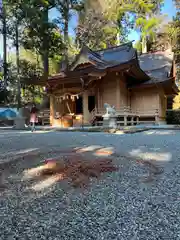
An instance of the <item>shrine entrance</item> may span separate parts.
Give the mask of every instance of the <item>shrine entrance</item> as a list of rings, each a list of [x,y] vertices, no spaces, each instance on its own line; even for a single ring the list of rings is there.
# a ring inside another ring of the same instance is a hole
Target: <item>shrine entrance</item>
[[[75,100],[75,114],[83,114],[83,99],[81,95],[79,98]]]
[[[89,112],[91,112],[95,109],[96,101],[95,96],[93,95],[89,96],[88,97],[88,108]]]

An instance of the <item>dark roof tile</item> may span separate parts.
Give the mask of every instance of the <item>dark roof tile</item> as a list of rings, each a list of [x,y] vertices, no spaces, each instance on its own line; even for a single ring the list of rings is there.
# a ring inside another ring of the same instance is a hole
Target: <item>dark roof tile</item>
[[[103,50],[98,51],[98,52],[101,56],[101,59],[106,60],[104,61],[110,62],[115,65],[125,63],[131,60],[136,59],[136,51],[132,46],[132,42],[125,44],[116,47]]]
[[[84,47],[76,58],[70,69],[72,69],[73,70],[78,62],[80,57],[83,55],[83,63],[86,61],[93,62],[93,65],[98,69],[104,69],[128,62],[132,60],[137,58],[136,50],[133,48],[132,43],[133,42],[128,42],[130,43],[123,44],[119,46],[106,49],[97,51],[93,51],[87,47],[86,46]]]
[[[157,52],[144,54],[139,56],[139,63],[142,70],[148,75],[152,78],[159,79],[164,80],[162,79],[166,79],[171,76],[170,75],[173,63],[174,54],[171,51],[167,50],[168,51],[161,52]]]

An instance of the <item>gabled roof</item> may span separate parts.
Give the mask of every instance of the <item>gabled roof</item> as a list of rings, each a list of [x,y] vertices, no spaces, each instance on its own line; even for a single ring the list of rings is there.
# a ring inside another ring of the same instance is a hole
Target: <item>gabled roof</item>
[[[161,51],[160,51],[152,53],[143,54],[139,56],[139,63],[142,70],[149,76],[154,79],[166,80],[166,79],[170,78],[172,67],[173,66],[174,54],[169,50],[163,52]]]
[[[86,46],[85,45],[75,59],[70,68],[72,70],[73,70],[79,65],[87,63],[91,63],[95,68],[99,69],[103,69],[116,66],[122,64],[127,63],[132,60],[137,59],[137,55],[136,50],[132,47],[132,42],[128,42],[130,43],[123,44],[119,46],[106,49],[97,51],[93,51]]]
[[[86,46],[84,46],[81,50],[79,54],[76,57],[74,61],[70,67],[71,72],[72,71],[76,69],[75,68],[79,65],[85,64],[86,63],[90,63],[94,66],[95,66],[100,69],[104,69],[104,67],[108,65],[108,63],[102,59],[101,60],[101,56],[95,52],[94,52]]]
[[[150,80],[146,81],[145,82],[140,84],[136,84],[131,87],[139,87],[155,85],[158,86],[159,84],[163,84],[164,88],[166,85],[166,92],[169,93],[177,94],[178,90],[178,88],[175,82],[175,77],[172,73],[172,69],[174,65],[174,53],[169,50],[165,50],[167,51],[160,51],[143,54],[138,57],[140,66],[143,71],[150,77]]]
[[[49,83],[53,84],[52,81],[58,81],[63,82],[72,81],[74,82],[78,80],[83,79],[88,82],[90,77],[99,78],[105,76],[109,72],[118,72],[122,71],[128,75],[131,79],[132,82],[136,81],[141,82],[149,80],[148,75],[140,68],[137,56],[137,51],[132,47],[132,42],[128,42],[128,43],[102,50],[97,51],[93,51],[86,46],[83,47],[80,52],[75,58],[74,62],[70,66],[69,70],[64,71],[63,74],[57,74],[54,76],[49,77]]]
[[[120,46],[110,48],[103,50],[97,51],[97,52],[101,57],[104,61],[111,62],[113,64],[122,64],[130,61],[134,59],[137,59],[137,54],[136,49],[133,48],[132,43],[133,42],[128,42],[128,43],[120,45]]]

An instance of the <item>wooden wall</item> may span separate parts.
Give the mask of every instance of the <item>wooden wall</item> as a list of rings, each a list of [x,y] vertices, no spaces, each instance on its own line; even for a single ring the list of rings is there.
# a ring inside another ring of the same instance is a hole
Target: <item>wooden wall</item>
[[[109,103],[107,104],[113,105],[118,109],[122,108],[129,105],[129,95],[125,80],[122,76],[118,76],[111,74],[112,75],[108,75],[103,79],[102,79],[100,84],[99,85],[99,95],[98,108],[102,109],[103,107],[104,109],[104,103]]]
[[[119,79],[119,83],[120,83],[119,87],[120,95],[120,108],[123,108],[129,106],[130,102],[129,99],[130,95],[129,97],[129,92],[126,85],[126,80],[122,77],[120,78]]]
[[[116,107],[116,80],[111,76],[108,75],[104,78],[103,78],[101,82],[99,88],[100,86],[99,92],[100,90],[99,99],[100,97],[99,102],[99,107],[100,109],[104,108],[104,103],[107,103],[111,105],[115,105]]]
[[[133,89],[131,92],[131,109],[134,111],[141,111],[149,113],[147,112],[152,112],[158,109],[160,118],[164,119],[166,114],[167,103],[167,99],[162,88],[157,88],[155,85],[154,87],[150,87],[142,89]]]
[[[167,97],[164,92],[162,88],[161,88],[159,92],[159,113],[161,118],[164,119],[166,118],[167,102]]]
[[[152,111],[156,109],[159,109],[159,94],[157,88],[153,87],[153,88],[140,89],[136,88],[137,89],[132,89],[131,94],[131,109],[134,111],[144,111],[142,112]]]
[[[115,106],[117,110],[126,107],[130,107],[134,111],[139,111],[145,113],[154,113],[158,109],[161,120],[165,118],[167,103],[167,99],[162,88],[157,88],[156,86],[139,89],[138,88],[130,90],[127,89],[126,83],[126,79],[124,79],[122,75],[117,75],[111,73],[102,79],[98,81],[96,86],[95,91],[91,92],[89,90],[88,94],[91,95],[96,94],[96,105],[100,110],[104,109],[104,102]],[[54,100],[51,96],[51,120],[53,115],[57,112],[62,113],[70,113],[65,103],[67,100],[61,103]],[[75,104],[70,99],[68,102],[71,111],[75,113]],[[66,89],[66,91],[70,91],[74,90],[74,91],[79,93],[80,89],[75,89],[71,89]],[[58,91],[60,92],[56,92],[57,95],[62,93],[62,89]],[[52,106],[53,102],[54,108]]]

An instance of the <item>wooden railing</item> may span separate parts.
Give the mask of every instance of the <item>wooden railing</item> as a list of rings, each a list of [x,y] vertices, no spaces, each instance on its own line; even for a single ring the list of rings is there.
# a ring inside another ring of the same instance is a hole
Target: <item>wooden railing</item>
[[[137,116],[151,116],[158,115],[158,109],[148,110],[149,109],[145,110],[133,110],[129,107],[123,107],[125,108],[116,109],[116,115],[118,116],[122,115]],[[104,109],[99,109],[95,108],[91,113],[92,116],[101,116],[105,114],[106,112],[106,110]]]
[[[46,109],[44,110],[40,112],[39,111],[38,117],[40,121],[41,121],[43,126],[45,125],[49,125],[50,121],[50,110],[48,109]]]
[[[130,124],[131,125],[142,123],[151,123],[149,122],[157,123],[159,119],[159,114],[158,109],[146,110],[133,110],[129,107],[127,106],[120,109],[116,109],[116,113],[115,116],[118,117],[123,118],[123,120],[118,120],[118,124],[126,125]],[[104,109],[99,109],[95,108],[91,113],[91,117],[90,122],[91,123],[98,117],[102,117],[106,112],[106,110]],[[146,121],[140,119],[142,118],[149,118],[147,117],[154,119],[153,121]],[[102,125],[102,122],[99,121],[98,124]]]

